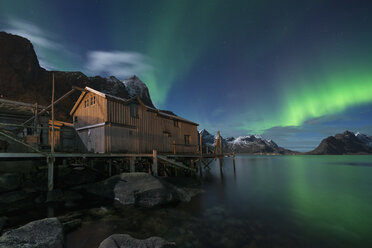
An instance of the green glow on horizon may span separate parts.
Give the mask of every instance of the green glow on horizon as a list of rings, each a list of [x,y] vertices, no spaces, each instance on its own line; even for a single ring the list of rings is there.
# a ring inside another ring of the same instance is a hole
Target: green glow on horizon
[[[274,127],[285,127],[292,126],[297,127],[302,125],[305,121],[329,115],[341,113],[349,108],[365,104],[372,102],[372,73],[367,73],[358,71],[352,72],[344,71],[306,80],[297,81],[297,84],[292,83],[291,86],[284,87],[281,97],[281,102],[278,107],[273,106],[272,109],[265,113],[267,115],[271,114],[269,118],[259,122],[248,122],[243,125],[243,129],[256,131],[257,133],[261,133],[265,130]]]

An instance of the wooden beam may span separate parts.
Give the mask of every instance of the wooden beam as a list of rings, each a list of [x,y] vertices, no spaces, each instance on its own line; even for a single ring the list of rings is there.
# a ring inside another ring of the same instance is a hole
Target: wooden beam
[[[55,101],[54,104],[56,104],[63,100],[74,92],[75,92],[75,89],[74,88],[68,92],[64,95]],[[52,104],[48,106],[42,110],[37,114],[37,116],[41,114],[46,112],[46,111],[52,107]],[[34,116],[32,117],[24,122],[24,123],[21,124],[24,125],[25,125],[31,121],[36,117]]]
[[[177,167],[179,168],[177,169],[184,169],[189,170],[195,172],[196,170],[197,169],[191,168],[190,168],[184,165],[183,163],[175,161],[171,159],[169,159],[165,156],[159,155],[157,157],[162,160]]]

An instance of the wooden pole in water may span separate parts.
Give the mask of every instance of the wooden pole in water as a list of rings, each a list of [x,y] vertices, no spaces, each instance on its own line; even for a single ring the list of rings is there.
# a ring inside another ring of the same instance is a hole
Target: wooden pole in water
[[[158,176],[158,165],[157,154],[157,150],[153,150],[153,161],[152,168],[153,176]]]
[[[112,175],[112,159],[109,159],[108,162],[108,171],[110,178]]]
[[[130,159],[130,172],[135,172],[135,157],[131,158]]]
[[[235,163],[235,152],[233,152],[233,164],[234,174],[236,170]]]
[[[48,161],[48,190],[51,191],[53,190],[54,186],[54,86],[55,88],[54,81],[54,72],[52,75],[52,101],[51,105],[52,113],[52,131],[51,150],[51,155],[49,160]]]
[[[200,132],[200,149],[199,164],[199,172],[201,178],[202,176],[202,161],[203,157],[202,144],[202,136]]]
[[[222,146],[222,142],[220,132],[219,130],[218,133],[219,145],[220,155],[223,156]]]

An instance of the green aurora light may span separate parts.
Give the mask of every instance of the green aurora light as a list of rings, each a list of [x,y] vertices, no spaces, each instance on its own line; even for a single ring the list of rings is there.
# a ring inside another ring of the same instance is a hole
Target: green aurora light
[[[270,118],[266,118],[258,122],[248,122],[244,124],[242,128],[246,130],[252,130],[258,133],[261,133],[270,128],[275,127],[286,127],[291,126],[298,127],[308,120],[334,114],[341,113],[349,108],[366,104],[372,102],[372,73],[368,72],[360,72],[359,70],[352,72],[346,70],[333,73],[309,80],[298,80],[296,84],[291,83],[292,87],[286,86],[281,95],[282,104],[279,104],[279,107],[274,107],[265,113],[271,113]]]

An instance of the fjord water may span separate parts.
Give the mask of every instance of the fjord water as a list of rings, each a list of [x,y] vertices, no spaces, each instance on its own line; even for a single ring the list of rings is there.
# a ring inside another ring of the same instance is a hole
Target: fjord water
[[[118,207],[109,217],[83,224],[81,228],[67,236],[67,247],[97,247],[100,241],[114,233],[128,233],[138,238],[143,238],[156,235],[178,243],[178,247],[371,247],[372,217],[372,156],[263,156],[241,155],[236,157],[235,171],[232,158],[223,158],[221,167],[218,160],[212,162],[204,173],[203,187],[205,192],[196,197],[190,202],[157,209],[145,209]]]

